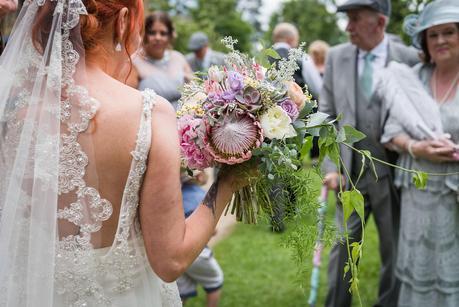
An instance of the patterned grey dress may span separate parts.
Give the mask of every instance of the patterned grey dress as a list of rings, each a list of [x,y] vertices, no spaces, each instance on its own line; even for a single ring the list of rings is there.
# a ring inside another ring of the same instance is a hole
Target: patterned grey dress
[[[443,176],[430,176],[425,190],[419,190],[411,182],[411,175],[405,172],[397,171],[395,178],[396,185],[402,189],[400,229],[396,273],[402,284],[400,291],[399,301],[398,305],[403,307],[442,306],[459,306],[459,175]],[[451,134],[453,142],[459,143],[459,90],[454,98],[439,106],[444,132]],[[398,164],[402,167],[436,173],[459,172],[459,162],[445,163],[435,163],[420,159],[413,159],[405,153],[400,156]],[[416,68],[418,75],[429,93],[431,93],[429,85],[433,70],[432,65],[423,65]],[[403,128],[389,118],[385,130],[386,137],[404,133]]]

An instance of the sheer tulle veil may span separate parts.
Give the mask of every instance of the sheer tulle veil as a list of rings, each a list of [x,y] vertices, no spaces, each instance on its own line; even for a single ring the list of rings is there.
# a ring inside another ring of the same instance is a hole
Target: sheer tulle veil
[[[90,276],[98,273],[92,265],[90,255],[97,246],[98,234],[103,222],[112,214],[112,204],[99,196],[96,168],[87,164],[94,152],[91,137],[91,121],[97,110],[97,102],[89,97],[85,84],[85,54],[80,32],[80,16],[87,14],[85,7],[81,0],[26,0],[12,32],[9,42],[0,59],[0,267],[0,306],[53,306],[54,294],[68,292],[72,287],[72,301],[79,305],[78,289],[87,291],[93,287],[95,294],[98,286]],[[88,271],[83,272],[76,270],[83,262]]]
[[[131,153],[131,166],[126,182],[122,199],[113,199],[114,206],[100,195],[99,178],[107,175],[98,173],[97,161],[104,135],[99,132],[96,114],[101,107],[110,108],[109,102],[100,105],[87,90],[99,91],[99,87],[89,87],[84,44],[90,44],[81,35],[91,18],[99,18],[102,11],[110,18],[117,18],[112,13],[128,4],[137,5],[138,9],[131,7],[131,12],[141,20],[143,10],[142,1],[48,0],[28,0],[24,4],[4,53],[0,59],[0,306],[107,306],[160,307],[181,305],[176,284],[163,282],[153,271],[146,256],[138,217],[139,195],[151,142],[151,117],[156,95],[150,91],[143,92],[143,104],[136,144]],[[105,187],[111,185],[104,180]]]

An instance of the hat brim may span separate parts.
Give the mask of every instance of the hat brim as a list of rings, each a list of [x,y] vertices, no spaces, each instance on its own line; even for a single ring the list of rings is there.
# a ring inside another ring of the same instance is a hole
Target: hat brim
[[[421,43],[422,41],[422,33],[426,30],[432,27],[439,25],[451,23],[459,23],[459,17],[452,17],[450,18],[446,18],[442,20],[436,21],[423,26],[416,29],[415,33],[413,33],[412,38],[412,45],[418,49],[422,49]]]
[[[365,8],[375,10],[375,8],[370,5],[358,4],[350,4],[346,5],[342,5],[337,7],[337,11],[340,12],[346,12],[352,10],[359,9],[363,9]]]

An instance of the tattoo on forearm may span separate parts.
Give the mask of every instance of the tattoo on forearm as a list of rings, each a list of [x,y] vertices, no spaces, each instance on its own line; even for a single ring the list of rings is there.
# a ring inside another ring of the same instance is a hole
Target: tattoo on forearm
[[[207,193],[204,199],[202,204],[211,209],[214,216],[215,216],[216,206],[216,204],[218,189],[219,178],[217,176],[217,178],[213,184],[212,184]]]

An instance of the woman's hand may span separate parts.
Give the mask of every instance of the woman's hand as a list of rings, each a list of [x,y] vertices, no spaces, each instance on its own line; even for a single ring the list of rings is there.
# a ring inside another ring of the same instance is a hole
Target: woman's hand
[[[456,147],[454,143],[447,139],[438,139],[436,140],[427,140],[417,141],[412,144],[411,149],[414,156],[420,158],[426,159],[433,162],[445,162],[456,161],[455,159]]]
[[[238,165],[225,165],[219,170],[218,175],[219,180],[223,180],[225,182],[230,185],[231,189],[235,192],[250,184],[251,181],[257,178],[260,174],[258,169],[256,165],[253,161],[249,161]]]
[[[341,175],[337,172],[329,172],[331,173],[327,173],[324,178],[323,183],[329,190],[333,190],[337,191],[339,188],[340,187],[339,180],[341,177],[341,186],[343,186],[345,185],[345,181],[344,176]]]

